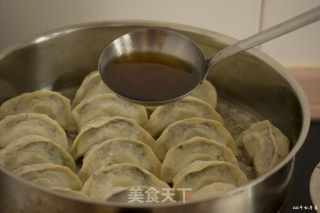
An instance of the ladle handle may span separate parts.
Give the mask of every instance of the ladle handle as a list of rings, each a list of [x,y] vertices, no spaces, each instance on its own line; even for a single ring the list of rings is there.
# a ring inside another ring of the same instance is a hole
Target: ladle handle
[[[315,8],[293,18],[272,27],[268,29],[262,31],[245,39],[238,42],[223,49],[217,53],[211,58],[208,59],[207,66],[207,72],[213,66],[222,60],[240,52],[258,45],[292,31],[309,24],[319,20],[320,18],[320,6]]]

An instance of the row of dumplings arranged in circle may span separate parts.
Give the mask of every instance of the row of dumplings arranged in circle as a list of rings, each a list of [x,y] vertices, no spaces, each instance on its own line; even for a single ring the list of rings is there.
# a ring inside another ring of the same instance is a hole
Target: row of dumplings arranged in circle
[[[160,191],[171,186],[176,190],[175,199],[181,200],[183,196],[177,189],[182,188],[192,188],[192,195],[186,199],[197,199],[230,190],[247,183],[248,179],[238,165],[238,157],[242,149],[250,160],[257,176],[263,175],[280,162],[289,152],[290,142],[282,132],[268,121],[262,121],[255,123],[235,140],[224,126],[222,117],[216,112],[217,96],[215,88],[206,80],[188,96],[175,102],[153,108],[144,107],[119,98],[106,87],[101,80],[98,72],[91,72],[83,81],[72,103],[67,98],[56,92],[50,91],[38,91],[22,94],[3,103],[0,108],[0,165],[17,175],[41,186],[63,193],[84,198],[105,201],[127,202],[130,187],[141,187],[145,191],[152,187]],[[77,136],[70,143],[67,136],[71,132],[76,132]],[[77,167],[75,162],[80,162]]]

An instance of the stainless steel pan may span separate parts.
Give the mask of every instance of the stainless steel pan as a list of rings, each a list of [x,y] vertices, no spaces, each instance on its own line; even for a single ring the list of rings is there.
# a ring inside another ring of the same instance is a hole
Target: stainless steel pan
[[[192,202],[146,206],[137,206],[133,207],[109,203],[86,201],[54,193],[38,187],[12,175],[7,171],[0,168],[0,212],[93,212],[172,212],[176,213],[181,212],[276,212],[281,206],[286,198],[293,170],[294,157],[306,138],[310,121],[308,102],[300,86],[293,78],[281,65],[271,58],[258,50],[253,50],[234,56],[214,67],[208,78],[215,86],[221,97],[228,97],[243,105],[247,106],[264,119],[268,119],[288,136],[292,143],[291,152],[282,162],[269,172],[250,183],[234,190],[212,198]],[[158,27],[172,29],[184,34],[195,41],[207,56],[211,56],[220,49],[236,41],[234,39],[218,33],[194,27],[169,23],[155,22],[121,21],[123,22],[103,22],[78,25],[60,29],[40,35],[35,38],[0,51],[0,103],[9,98],[21,93],[38,89],[47,90],[57,90],[71,97],[85,75],[91,71],[96,70],[99,56],[104,47],[117,37],[130,31],[146,27]]]

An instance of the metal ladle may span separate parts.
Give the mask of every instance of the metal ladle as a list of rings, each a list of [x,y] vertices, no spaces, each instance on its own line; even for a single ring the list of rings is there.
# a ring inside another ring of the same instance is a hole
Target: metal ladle
[[[147,28],[126,34],[118,38],[108,45],[103,51],[99,59],[98,68],[101,76],[106,85],[118,95],[137,103],[147,105],[153,105],[164,104],[176,100],[185,96],[207,77],[208,70],[221,61],[231,56],[275,38],[311,23],[320,20],[320,6],[277,25],[249,37],[225,48],[215,54],[212,58],[206,59],[200,48],[190,39],[176,32],[164,29]],[[129,97],[123,94],[110,84],[106,76],[116,58],[118,58],[124,55],[129,55],[133,53],[155,53],[173,56],[183,61],[187,61],[190,66],[194,67],[200,78],[195,78],[190,88],[182,92],[175,97],[172,97],[172,94],[168,94],[168,97],[160,98],[155,97],[151,100],[146,100]]]

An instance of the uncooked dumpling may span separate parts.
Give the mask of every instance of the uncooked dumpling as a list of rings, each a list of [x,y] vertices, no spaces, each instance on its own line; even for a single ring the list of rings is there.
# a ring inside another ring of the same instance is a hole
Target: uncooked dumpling
[[[29,135],[16,139],[15,143],[10,144],[4,149],[0,151],[0,166],[12,171],[22,166],[26,165],[42,163],[52,163],[67,166],[76,172],[76,166],[74,161],[70,154],[59,146],[52,142],[48,139],[41,136],[33,135]]]
[[[226,146],[233,151],[234,154],[237,155],[237,147],[232,137],[228,131],[224,127],[221,123],[213,120],[198,118],[190,118],[173,123],[166,128],[161,135],[157,140],[154,147],[154,151],[160,160],[163,161],[165,156],[167,152],[170,148],[191,138],[197,136],[206,138],[214,140]]]
[[[161,168],[161,176],[160,174],[161,179],[167,182],[172,182],[172,180],[178,173],[180,171],[187,166],[193,162],[197,160],[210,160],[225,161],[237,166],[237,161],[232,151],[225,146],[215,141],[204,138],[199,137],[195,137],[184,142],[172,147],[167,153]]]
[[[244,173],[236,166],[230,163],[222,161],[196,161],[186,167],[177,174],[173,180],[174,186],[175,189],[182,188],[191,188],[193,193],[206,185],[218,182],[228,183],[237,186],[243,185],[247,183],[247,179]],[[177,198],[182,199],[181,193],[178,193]]]
[[[197,98],[189,96],[174,102],[162,106],[158,106],[151,115],[150,118],[145,127],[150,133],[151,135],[156,137],[160,135],[165,128],[172,123],[176,121],[194,117],[210,119],[219,121],[219,122],[223,123],[221,116],[216,112],[214,108],[207,103]]]
[[[110,139],[117,138],[128,138],[140,141],[148,145],[152,148],[154,143],[154,140],[148,132],[146,131],[133,120],[124,118],[122,117],[117,116],[113,117],[103,117],[95,120],[90,123],[83,128],[75,139],[72,147],[70,150],[71,155],[76,159],[84,155],[90,147],[94,145]]]
[[[105,85],[97,71],[93,71],[95,72],[92,72],[84,78],[81,85],[78,90],[72,103],[72,108],[73,108],[79,104],[82,100],[87,99],[96,95],[108,93],[112,93],[112,91]]]
[[[131,163],[147,170],[154,174],[154,175],[159,176],[161,164],[159,160],[155,155],[152,150],[149,146],[141,142],[134,140],[126,138],[119,138],[117,139],[111,139],[103,142],[94,146],[86,153],[84,158],[82,167],[79,174],[82,180],[86,180],[92,173],[99,169],[99,168],[121,163]]]
[[[251,159],[252,157],[255,171],[257,176],[260,176],[272,169],[276,164],[286,156],[289,152],[290,143],[288,138],[277,128],[270,123],[270,122],[266,120],[264,121],[258,122],[251,125],[251,127],[242,133],[240,135],[237,140],[238,144],[244,147],[248,154]]]
[[[120,98],[115,95],[116,94],[104,94],[95,96],[84,100],[73,109],[72,112],[73,117],[79,128],[81,128],[91,121],[95,119],[103,116],[105,117],[120,116],[128,118],[135,120],[138,124],[143,125],[147,122],[148,118],[146,108],[140,105],[134,104],[130,102]]]
[[[215,88],[208,80],[204,79],[201,84],[199,84],[194,90],[193,89],[189,95],[200,99],[208,103],[215,108],[217,104],[217,93]]]
[[[191,197],[187,197],[187,199],[200,199],[209,197],[220,194],[221,193],[232,190],[236,188],[234,185],[227,183],[215,182],[217,183],[210,184],[205,186],[193,193]]]
[[[2,119],[8,115],[13,115],[21,113],[34,113],[45,114],[54,120],[58,122],[63,129],[71,131],[75,130],[74,122],[72,122],[71,110],[70,103],[69,99],[57,92],[49,91],[36,91],[34,92],[24,93],[20,95],[10,99],[3,103],[0,108],[0,119]]]
[[[78,176],[70,170],[70,168],[63,166],[50,163],[44,163],[42,164],[36,164],[23,166],[14,171],[15,174],[35,184],[46,188],[59,187],[65,188],[69,188],[73,190],[81,190],[82,186],[82,183]]]
[[[156,177],[151,173],[133,164],[124,163],[122,164],[116,164],[108,167],[104,167],[98,170],[94,173],[89,178],[85,183],[82,190],[89,197],[95,200],[107,200],[107,198],[114,194],[114,192],[125,187],[129,187],[133,186],[138,187],[153,187],[159,190],[163,188],[170,188],[167,184]]]
[[[0,149],[6,146],[16,139],[23,136],[30,135],[39,135],[45,137],[49,139],[53,142],[65,149],[68,149],[68,144],[66,134],[64,130],[59,126],[57,122],[53,120],[46,115],[42,114],[30,113],[22,113],[14,115],[7,116],[2,120],[0,122]]]

